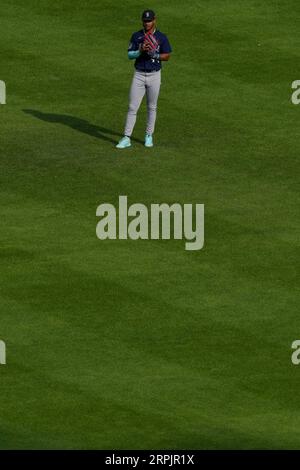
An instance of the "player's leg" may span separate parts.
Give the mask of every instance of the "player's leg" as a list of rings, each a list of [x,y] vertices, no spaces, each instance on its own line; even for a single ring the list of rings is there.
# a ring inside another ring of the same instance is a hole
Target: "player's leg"
[[[124,134],[129,137],[131,136],[136,122],[137,113],[139,109],[146,90],[145,87],[145,78],[144,74],[136,71],[134,75],[130,91],[129,98],[129,108],[128,110]]]
[[[145,142],[146,147],[153,147],[153,139],[152,135],[154,134],[157,111],[157,104],[160,90],[161,80],[161,72],[159,71],[147,76],[146,88],[147,104],[147,124]]]
[[[143,74],[136,71],[133,78],[130,91],[129,98],[129,107],[127,115],[124,133],[124,136],[121,140],[117,146],[117,148],[122,148],[129,147],[131,144],[130,138],[132,134],[136,121],[137,114],[146,90],[145,87],[145,77]]]

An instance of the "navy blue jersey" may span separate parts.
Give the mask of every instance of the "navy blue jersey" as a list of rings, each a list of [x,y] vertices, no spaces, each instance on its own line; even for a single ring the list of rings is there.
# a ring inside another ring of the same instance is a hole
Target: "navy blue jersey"
[[[160,70],[162,66],[161,61],[156,59],[152,59],[146,52],[142,52],[142,54],[136,59],[135,63],[135,67],[138,71],[149,72],[156,71]],[[171,53],[172,51],[170,44],[166,35],[157,30],[153,34],[158,44],[156,51],[159,53]],[[139,49],[140,44],[144,42],[145,32],[143,29],[132,35],[128,49],[128,51],[135,51]]]

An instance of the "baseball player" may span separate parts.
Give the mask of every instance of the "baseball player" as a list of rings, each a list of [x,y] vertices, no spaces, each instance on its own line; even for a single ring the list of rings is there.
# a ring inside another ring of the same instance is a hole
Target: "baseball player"
[[[145,142],[145,147],[153,147],[153,136],[156,118],[157,104],[160,89],[161,79],[161,62],[169,60],[172,49],[168,40],[167,36],[156,29],[156,16],[153,10],[145,10],[142,15],[143,29],[137,32],[132,35],[128,50],[128,58],[131,60],[135,59],[135,71],[130,91],[129,104],[125,128],[124,135],[116,147],[123,149],[131,146],[131,137],[136,121],[137,113],[145,94],[147,99],[147,124]]]

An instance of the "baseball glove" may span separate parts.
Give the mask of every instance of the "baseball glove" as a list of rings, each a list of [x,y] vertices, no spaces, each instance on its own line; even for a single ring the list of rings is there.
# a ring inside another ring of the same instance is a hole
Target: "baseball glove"
[[[156,39],[152,33],[147,33],[145,36],[144,41],[144,45],[147,51],[156,51],[158,46],[158,43]]]

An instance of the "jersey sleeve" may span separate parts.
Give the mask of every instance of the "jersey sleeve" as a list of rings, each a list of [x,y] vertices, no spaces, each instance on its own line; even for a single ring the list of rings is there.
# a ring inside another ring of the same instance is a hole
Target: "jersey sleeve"
[[[128,52],[133,51],[135,51],[139,49],[139,45],[137,41],[136,42],[136,37],[134,33],[131,37],[128,48]]]
[[[161,43],[160,49],[160,53],[165,53],[167,54],[172,52],[172,49],[168,39],[167,36],[164,36],[163,41]]]

